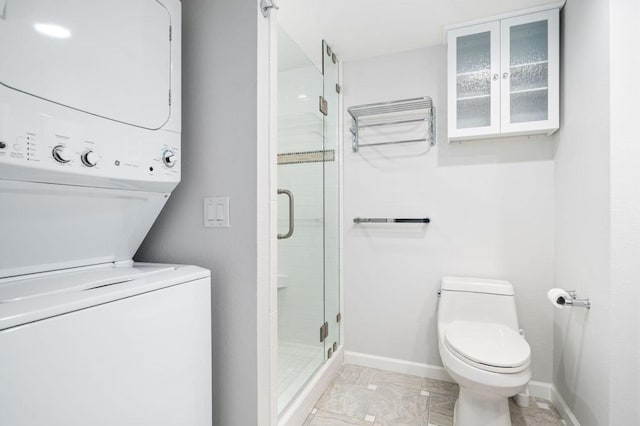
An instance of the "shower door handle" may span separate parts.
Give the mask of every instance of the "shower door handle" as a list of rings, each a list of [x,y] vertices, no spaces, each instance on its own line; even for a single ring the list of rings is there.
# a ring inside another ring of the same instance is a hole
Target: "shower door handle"
[[[278,195],[284,194],[288,196],[289,202],[289,228],[287,234],[278,234],[278,239],[285,239],[289,238],[293,235],[294,231],[294,197],[292,192],[288,190],[284,189],[278,189],[277,191]]]

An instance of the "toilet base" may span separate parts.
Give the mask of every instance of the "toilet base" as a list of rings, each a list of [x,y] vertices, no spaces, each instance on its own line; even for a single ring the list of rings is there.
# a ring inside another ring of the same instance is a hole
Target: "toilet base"
[[[476,426],[480,425],[487,426],[511,426],[508,398],[499,395],[484,393],[479,393],[463,387],[460,387],[459,397],[455,404],[454,415],[454,426]]]

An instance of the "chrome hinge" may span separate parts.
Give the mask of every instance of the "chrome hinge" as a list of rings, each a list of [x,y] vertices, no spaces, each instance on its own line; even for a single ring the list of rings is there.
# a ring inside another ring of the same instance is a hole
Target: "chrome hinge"
[[[319,100],[319,109],[321,113],[325,116],[329,115],[328,114],[328,103],[324,97],[320,95]]]
[[[336,84],[336,91],[339,95],[341,92],[342,88],[341,88],[340,84]]]
[[[274,2],[273,0],[261,0],[260,5],[260,7],[263,17],[267,18],[270,14],[270,10],[273,9],[278,10],[279,8]]]
[[[326,321],[320,328],[320,342],[324,342],[328,336],[329,332],[329,325]]]
[[[337,58],[334,52],[331,56],[332,60],[332,61],[335,65],[337,62]]]
[[[332,56],[332,50],[328,44],[326,46],[326,52],[328,56]]]
[[[336,352],[338,347],[337,342],[334,342],[332,346],[332,348],[334,353]]]
[[[341,321],[341,313],[337,313],[336,318],[336,322],[340,323]]]
[[[333,348],[330,347],[327,352],[327,358],[331,358],[333,354]]]

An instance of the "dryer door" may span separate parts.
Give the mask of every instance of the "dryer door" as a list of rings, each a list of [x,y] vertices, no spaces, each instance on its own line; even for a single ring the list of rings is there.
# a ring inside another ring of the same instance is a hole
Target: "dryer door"
[[[0,84],[36,97],[105,118],[149,129],[159,129],[169,120],[171,63],[170,46],[171,17],[165,7],[157,0],[0,0]]]

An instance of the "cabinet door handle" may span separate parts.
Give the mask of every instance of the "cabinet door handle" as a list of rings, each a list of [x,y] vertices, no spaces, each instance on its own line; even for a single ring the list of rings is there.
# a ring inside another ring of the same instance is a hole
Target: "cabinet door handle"
[[[500,75],[496,73],[495,75],[494,73],[492,80],[493,78],[493,82],[494,81],[498,80],[499,76]]]
[[[503,75],[503,79],[507,79],[509,75],[509,74],[508,72],[504,72]]]

